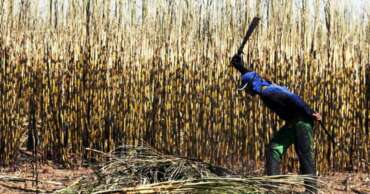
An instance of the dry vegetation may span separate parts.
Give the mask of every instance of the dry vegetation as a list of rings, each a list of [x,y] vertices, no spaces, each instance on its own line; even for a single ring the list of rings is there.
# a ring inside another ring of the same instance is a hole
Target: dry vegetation
[[[266,145],[274,131],[282,125],[276,116],[268,111],[257,98],[247,98],[245,94],[236,92],[237,73],[229,67],[229,60],[241,40],[247,25],[253,16],[260,15],[263,22],[245,49],[245,58],[255,70],[279,84],[284,84],[297,93],[323,115],[326,126],[345,146],[345,150],[337,149],[317,124],[315,134],[318,171],[339,170],[369,171],[370,79],[370,28],[368,3],[363,16],[355,18],[341,1],[302,0],[256,1],[165,0],[149,1],[114,0],[106,1],[91,0],[47,1],[45,10],[41,11],[37,1],[23,0],[19,1],[1,0],[0,7],[0,162],[4,166],[14,161],[20,147],[27,145],[30,150],[36,142],[37,152],[45,159],[53,159],[67,164],[74,164],[78,158],[91,159],[100,156],[84,150],[88,147],[107,152],[123,144],[149,144],[166,153],[201,159],[236,170],[245,171],[261,168]],[[285,170],[296,169],[297,160],[290,160]],[[296,157],[290,151],[287,157]]]
[[[208,164],[201,161],[192,160],[175,157],[171,155],[164,155],[154,149],[146,147],[125,146],[121,146],[109,153],[103,153],[99,151],[89,149],[89,151],[93,151],[103,155],[111,160],[106,163],[99,166],[94,173],[82,178],[69,186],[54,193],[57,194],[86,193],[98,194],[123,193],[176,193],[209,194],[232,193],[257,194],[264,193],[268,190],[281,194],[288,194],[303,188],[304,184],[303,179],[309,180],[313,177],[294,175],[264,176],[256,177],[242,177],[226,169]],[[323,182],[319,181],[319,187]]]

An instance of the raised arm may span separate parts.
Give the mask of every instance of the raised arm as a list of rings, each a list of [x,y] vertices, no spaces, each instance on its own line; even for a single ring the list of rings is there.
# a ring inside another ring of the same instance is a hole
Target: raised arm
[[[241,55],[237,55],[237,54],[233,56],[230,63],[232,63],[230,64],[234,66],[233,67],[237,69],[242,75],[247,72],[249,72],[249,70],[248,70],[244,67],[244,63],[242,58]]]

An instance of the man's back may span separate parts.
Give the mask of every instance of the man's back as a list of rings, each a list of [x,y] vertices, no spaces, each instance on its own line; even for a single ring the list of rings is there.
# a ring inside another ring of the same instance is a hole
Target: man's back
[[[283,119],[283,120],[290,121],[297,117],[313,118],[311,116],[314,112],[299,96],[289,91],[288,88],[280,86],[275,84],[271,84],[270,86],[266,86],[262,88],[259,94],[265,105],[268,107]]]

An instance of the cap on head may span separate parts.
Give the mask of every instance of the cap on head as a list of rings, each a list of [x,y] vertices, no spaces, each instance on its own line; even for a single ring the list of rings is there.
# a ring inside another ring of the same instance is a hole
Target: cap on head
[[[252,84],[254,79],[256,78],[257,74],[256,72],[252,71],[253,72],[248,72],[243,74],[241,78],[241,83],[238,88],[239,91],[244,90],[248,85]]]

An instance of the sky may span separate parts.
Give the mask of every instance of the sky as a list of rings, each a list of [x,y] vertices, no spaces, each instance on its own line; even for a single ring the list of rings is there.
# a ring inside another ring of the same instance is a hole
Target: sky
[[[370,0],[331,0],[332,5],[340,5],[342,9],[347,8],[350,12],[351,17],[356,18],[361,17],[366,11],[368,15],[369,14],[370,6]],[[34,0],[39,2],[39,7],[40,15],[44,16],[44,18],[47,14],[48,10],[48,6],[49,0]],[[136,0],[137,5],[138,9],[142,6],[141,5],[142,0]],[[68,5],[69,0],[57,0],[60,2],[64,1],[65,3],[66,8]],[[21,0],[15,0],[15,4],[17,5],[18,4],[19,5]],[[308,0],[313,7],[314,4],[312,3],[316,0]],[[154,2],[152,1],[158,1],[156,0],[147,0],[152,3]],[[198,0],[198,2],[203,2],[207,0],[205,0]],[[302,0],[296,0],[298,4]],[[117,0],[112,0],[112,2],[116,1]],[[97,0],[100,1],[104,1],[102,0]],[[129,1],[131,0],[127,0],[125,1]],[[112,6],[114,5],[113,3]]]

